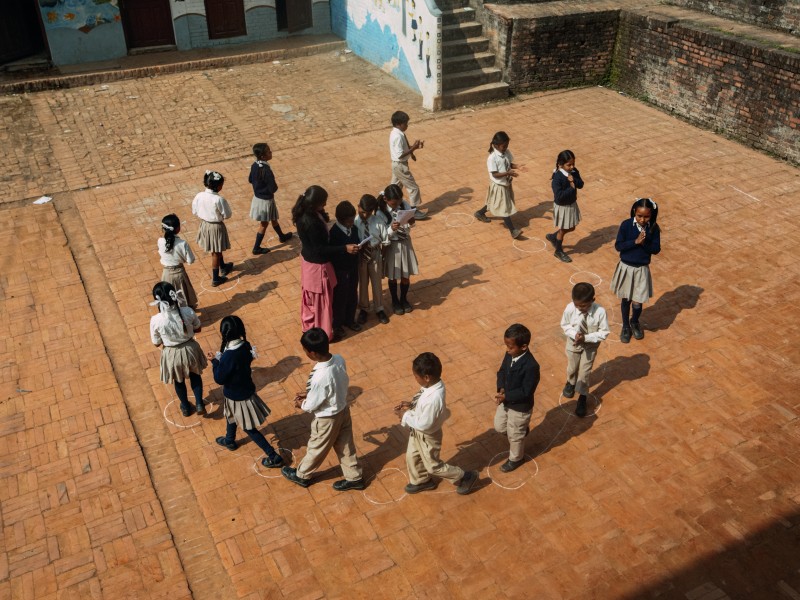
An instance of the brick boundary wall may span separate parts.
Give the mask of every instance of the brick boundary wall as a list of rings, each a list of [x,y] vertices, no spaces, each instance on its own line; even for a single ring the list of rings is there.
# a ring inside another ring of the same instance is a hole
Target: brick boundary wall
[[[795,0],[716,0],[712,2],[705,0],[668,0],[668,4],[701,11],[721,17],[753,24],[783,31],[796,36],[800,36],[800,3]]]

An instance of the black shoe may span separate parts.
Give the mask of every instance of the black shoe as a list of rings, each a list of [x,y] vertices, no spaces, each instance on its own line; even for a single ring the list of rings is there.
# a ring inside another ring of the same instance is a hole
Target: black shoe
[[[331,343],[336,343],[342,340],[346,335],[343,327],[339,327],[334,329],[332,338],[330,340]]]
[[[568,263],[572,263],[572,259],[562,250],[558,249],[554,252],[554,256],[556,257],[563,262]]]
[[[263,458],[261,462],[262,465],[267,468],[276,468],[281,467],[284,463],[284,459],[277,453],[272,456]]]
[[[644,338],[644,333],[639,323],[631,321],[630,323],[633,336],[635,339],[640,340]]]
[[[395,315],[401,315],[405,314],[405,310],[401,304],[393,302],[393,311]]]
[[[380,323],[384,324],[388,324],[389,323],[389,319],[385,312],[383,311],[378,311],[376,314]]]
[[[293,237],[293,234],[294,233],[290,232],[282,235],[279,235],[279,240],[281,243],[285,243]]]
[[[221,278],[226,276],[231,273],[234,269],[234,262],[223,263],[220,267],[219,272]]]
[[[401,303],[405,313],[410,313],[414,310],[413,307],[408,300],[403,300],[402,303]]]
[[[522,232],[520,229],[513,229],[510,233],[512,238],[515,239],[519,238],[521,236]]]
[[[563,397],[566,398],[570,399],[574,397],[575,390],[575,386],[574,385],[567,382],[564,387],[564,388],[562,392]]]
[[[632,331],[630,327],[623,327],[621,331],[620,337],[620,341],[623,343],[629,343],[631,339]]]
[[[361,325],[354,321],[353,323],[347,324],[346,323],[346,327],[355,332],[361,331],[362,328]]]
[[[524,462],[524,460],[514,461],[508,460],[500,466],[500,470],[507,473],[515,470],[521,466]]]
[[[194,414],[194,410],[188,403],[186,404],[181,404],[180,408],[181,412],[184,417],[188,417]]]
[[[362,325],[366,323],[368,319],[368,314],[365,310],[360,310],[358,314],[356,319],[357,323],[362,324]]]
[[[580,395],[578,399],[576,408],[575,413],[578,417],[582,418],[586,416],[587,412],[587,399],[585,395]]]
[[[470,493],[474,485],[478,479],[478,472],[474,471],[467,471],[464,475],[456,490],[458,494],[462,495],[466,495]]]
[[[281,474],[287,479],[292,482],[305,488],[309,487],[311,484],[311,480],[299,478],[296,473],[296,468],[285,466],[281,470]]]
[[[340,491],[357,490],[364,490],[366,486],[363,479],[352,481],[344,479],[335,482],[332,486],[334,490]]]
[[[552,233],[549,233],[545,235],[546,240],[550,242],[557,251],[558,248],[558,242],[556,234]]]
[[[474,212],[474,217],[478,220],[484,223],[489,223],[492,221],[485,215],[486,214],[479,211]]]
[[[208,413],[206,413],[204,403],[201,401],[197,403],[196,408],[196,414],[200,416],[204,416]]]
[[[438,486],[438,482],[430,478],[429,480],[423,483],[419,484],[407,484],[404,489],[407,494],[414,494],[429,490],[433,490]]]
[[[229,442],[225,436],[220,436],[215,439],[217,444],[226,448],[231,451],[235,451],[237,449],[238,445],[235,440]]]
[[[254,247],[252,253],[254,255],[262,255],[270,252],[270,249],[265,247]]]
[[[224,276],[221,276],[217,279],[212,279],[211,283],[212,287],[217,287],[227,282],[228,278]]]

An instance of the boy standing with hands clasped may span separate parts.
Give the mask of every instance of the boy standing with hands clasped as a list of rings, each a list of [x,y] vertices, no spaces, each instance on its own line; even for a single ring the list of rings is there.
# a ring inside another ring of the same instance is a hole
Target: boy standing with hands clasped
[[[457,487],[457,493],[463,495],[469,494],[478,478],[477,471],[465,471],[459,467],[450,465],[441,461],[440,454],[443,434],[442,427],[449,414],[445,401],[445,386],[441,378],[442,366],[438,357],[434,353],[426,352],[416,357],[412,364],[412,372],[421,389],[410,402],[404,401],[395,407],[394,413],[401,418],[401,424],[411,428],[406,456],[406,460],[410,482],[405,488],[405,493],[412,494],[434,489],[438,486],[438,482],[430,477],[434,476],[447,480]]]
[[[415,151],[424,147],[424,140],[417,140],[410,145],[405,133],[408,127],[409,115],[401,110],[392,114],[391,121],[393,127],[389,137],[390,155],[392,163],[392,175],[391,184],[400,184],[408,190],[410,204],[416,211],[414,217],[417,221],[427,219],[427,210],[420,209],[421,199],[419,187],[408,167],[408,159],[416,160]]]
[[[600,342],[606,339],[610,332],[605,310],[595,302],[595,291],[592,285],[582,281],[574,286],[572,292],[572,302],[567,305],[562,317],[561,326],[566,336],[567,374],[567,381],[562,393],[565,398],[573,398],[576,388],[579,395],[575,413],[579,417],[586,417],[587,410],[588,381]]]
[[[496,408],[494,426],[497,432],[507,435],[510,446],[508,460],[499,468],[504,472],[511,472],[523,464],[525,455],[524,451],[525,441],[529,428],[534,401],[534,393],[540,380],[540,367],[530,351],[531,331],[521,324],[513,324],[503,333],[506,352],[497,375],[497,392],[495,396]]]

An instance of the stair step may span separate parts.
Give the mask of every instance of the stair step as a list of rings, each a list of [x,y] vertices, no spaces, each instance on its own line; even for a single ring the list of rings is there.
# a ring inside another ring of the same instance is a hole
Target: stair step
[[[475,21],[475,10],[471,7],[465,7],[461,8],[457,8],[450,10],[442,10],[442,22],[443,26],[464,22]]]
[[[489,39],[481,36],[462,40],[442,41],[442,52],[443,58],[488,51],[489,47]]]
[[[498,82],[502,79],[502,74],[501,70],[494,67],[478,69],[454,73],[452,72],[445,72],[442,83],[443,91],[447,91],[479,86],[486,84]]]
[[[442,37],[443,41],[462,40],[481,36],[482,32],[482,26],[480,23],[472,21],[473,22],[465,22],[449,25],[444,25],[442,28]]]
[[[509,94],[509,85],[503,82],[497,82],[466,88],[452,90],[442,95],[442,108],[445,109],[466,105],[475,104],[507,98]]]
[[[494,66],[496,61],[495,54],[491,52],[480,52],[472,54],[467,54],[445,58],[442,61],[443,73],[453,73]]]

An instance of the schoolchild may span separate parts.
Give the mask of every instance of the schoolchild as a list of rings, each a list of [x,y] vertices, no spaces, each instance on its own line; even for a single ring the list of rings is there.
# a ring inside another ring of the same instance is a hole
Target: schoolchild
[[[389,244],[386,249],[384,256],[384,274],[387,278],[394,314],[399,315],[412,312],[413,308],[407,297],[410,286],[410,276],[418,274],[418,264],[416,254],[412,244],[410,231],[415,222],[415,217],[402,226],[398,222],[398,211],[412,209],[403,199],[402,187],[391,183],[379,197],[379,213],[382,217],[387,227]],[[399,295],[398,291],[398,280],[400,280]]]
[[[567,380],[562,393],[565,398],[573,398],[576,390],[579,394],[575,414],[580,417],[585,417],[587,413],[588,382],[593,366],[599,344],[608,337],[609,330],[606,311],[595,302],[595,291],[592,285],[585,282],[574,284],[572,291],[572,302],[567,305],[561,319],[561,327],[566,336]]]
[[[383,271],[383,248],[389,245],[388,230],[385,220],[378,213],[379,202],[376,197],[366,193],[360,200],[355,224],[358,230],[360,243],[368,240],[361,248],[359,260],[359,309],[357,322],[363,325],[367,321],[370,308],[369,298],[370,288],[372,292],[372,308],[381,323],[387,324],[389,320],[384,310],[382,285]]]
[[[223,187],[225,179],[219,172],[207,170],[204,177],[205,190],[197,194],[192,203],[192,213],[200,218],[201,222],[197,237],[197,243],[204,251],[212,253],[212,286],[216,287],[227,281],[226,275],[233,271],[234,266],[232,262],[225,263],[223,252],[231,248],[226,226],[223,221],[232,217],[232,212],[228,203],[219,193]]]
[[[551,177],[551,185],[554,196],[554,214],[553,218],[557,231],[544,236],[555,248],[554,256],[565,262],[572,262],[571,258],[563,251],[563,242],[565,234],[573,231],[581,219],[580,211],[577,202],[577,190],[583,188],[584,184],[579,172],[575,166],[575,154],[569,150],[564,150],[557,156],[555,169]]]
[[[345,335],[344,326],[353,331],[361,331],[361,326],[355,321],[358,298],[358,272],[360,258],[359,254],[340,253],[331,257],[337,282],[333,296],[333,320],[334,342],[342,339]],[[343,201],[338,204],[335,211],[336,221],[329,233],[329,243],[334,246],[341,245],[356,244],[360,243],[358,230],[354,224],[356,213],[355,207],[349,201]]]
[[[401,420],[402,425],[410,428],[406,459],[410,483],[405,486],[406,493],[413,494],[434,489],[438,486],[438,482],[434,477],[446,480],[457,487],[457,493],[464,495],[469,494],[478,478],[477,471],[465,471],[461,468],[443,462],[440,457],[443,434],[442,427],[450,413],[446,406],[446,394],[445,385],[441,378],[442,364],[434,353],[426,352],[417,356],[412,363],[412,374],[421,388],[411,401],[404,401],[394,407],[394,412]]]
[[[639,321],[642,310],[642,304],[653,296],[653,284],[649,266],[652,256],[660,253],[660,228],[657,223],[658,209],[656,202],[649,198],[640,198],[633,203],[630,213],[631,217],[620,224],[614,248],[620,253],[620,259],[612,278],[611,289],[621,301],[622,328],[620,338],[623,343],[630,343],[631,335],[638,340],[643,338],[644,334]]]
[[[503,131],[498,131],[491,140],[487,162],[490,182],[486,200],[485,206],[475,213],[475,217],[482,222],[489,223],[490,219],[486,215],[487,211],[502,219],[514,239],[518,238],[522,234],[521,230],[514,227],[511,216],[517,213],[514,197],[513,180],[518,174],[516,170],[518,166],[513,163],[513,156],[508,148],[510,141],[509,136]]]
[[[270,414],[269,408],[256,393],[256,389],[252,379],[251,364],[256,355],[255,350],[247,340],[244,324],[238,316],[225,316],[220,323],[220,332],[222,340],[220,351],[216,354],[209,352],[208,357],[212,364],[214,379],[217,384],[222,385],[224,398],[223,413],[226,419],[226,434],[216,438],[216,443],[232,451],[237,449],[236,435],[237,427],[241,427],[252,441],[266,454],[261,462],[264,467],[273,468],[283,465],[283,459],[268,442],[258,429]]]
[[[250,217],[260,223],[252,253],[258,255],[267,253],[271,249],[261,246],[269,223],[271,223],[281,243],[286,242],[293,237],[291,232],[284,234],[278,221],[279,217],[274,195],[278,188],[273,172],[268,162],[272,157],[271,148],[265,143],[256,143],[252,148],[256,161],[252,164],[249,176],[249,180],[253,188],[253,197],[251,202]]]
[[[392,128],[389,138],[389,146],[392,165],[392,184],[400,184],[408,190],[411,207],[416,208],[415,219],[422,220],[427,218],[427,210],[421,209],[421,197],[419,187],[408,166],[408,159],[416,160],[415,151],[424,148],[424,140],[417,140],[410,145],[406,135],[410,118],[408,114],[402,111],[396,111],[391,118]]]
[[[525,456],[524,448],[529,429],[534,402],[534,394],[540,380],[540,367],[530,351],[531,331],[522,324],[513,324],[507,328],[503,336],[506,349],[497,377],[495,401],[497,405],[494,421],[495,430],[499,433],[507,435],[509,443],[509,459],[499,468],[505,472],[511,472],[523,464]]]
[[[365,489],[362,471],[357,459],[350,412],[347,400],[349,380],[344,359],[339,355],[329,353],[329,338],[322,328],[311,328],[301,335],[301,344],[307,357],[316,362],[307,381],[306,392],[295,395],[294,406],[314,415],[306,454],[296,469],[284,465],[281,472],[285,478],[302,487],[307,487],[312,484],[311,475],[322,463],[331,449],[335,450],[345,478],[334,483],[333,488],[338,491]]]
[[[187,305],[196,311],[198,303],[198,298],[183,264],[191,264],[195,261],[195,257],[188,243],[178,236],[181,229],[180,219],[174,214],[169,214],[164,217],[161,222],[163,237],[158,239],[157,245],[161,263],[163,267],[161,280],[172,284],[175,289],[183,293]]]
[[[179,306],[179,297],[174,287],[168,282],[158,282],[153,288],[152,293],[155,301],[151,305],[158,306],[159,313],[151,317],[150,326],[151,342],[157,346],[162,346],[160,365],[161,381],[173,385],[180,404],[181,413],[187,417],[195,412],[199,415],[204,415],[202,372],[207,365],[207,360],[194,336],[201,330],[201,324],[195,312],[189,306]],[[195,409],[189,404],[186,383],[188,377],[195,399]]]

